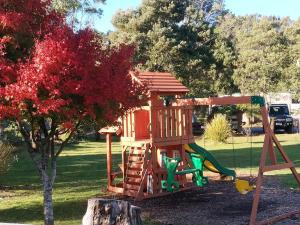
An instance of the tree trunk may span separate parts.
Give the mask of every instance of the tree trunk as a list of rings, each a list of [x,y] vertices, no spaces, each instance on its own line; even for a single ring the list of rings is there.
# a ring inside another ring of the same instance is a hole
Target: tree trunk
[[[83,218],[82,225],[143,225],[140,215],[142,210],[138,207],[132,205],[128,202],[124,201],[98,198],[88,199],[88,205],[86,213]]]
[[[52,198],[52,183],[45,171],[42,172],[43,182],[44,200],[44,219],[45,225],[54,225],[53,205]]]

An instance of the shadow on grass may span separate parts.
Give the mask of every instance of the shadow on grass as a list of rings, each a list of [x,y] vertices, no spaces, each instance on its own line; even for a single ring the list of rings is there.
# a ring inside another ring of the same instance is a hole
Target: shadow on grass
[[[12,222],[25,223],[29,221],[34,221],[41,220],[42,222],[43,216],[43,212],[42,203],[40,204],[32,204],[29,206],[25,206],[13,207],[6,209],[0,211],[1,222]],[[83,199],[78,200],[59,202],[54,202],[54,214],[55,220],[64,221],[77,220],[81,220],[85,213],[87,206],[87,200]]]

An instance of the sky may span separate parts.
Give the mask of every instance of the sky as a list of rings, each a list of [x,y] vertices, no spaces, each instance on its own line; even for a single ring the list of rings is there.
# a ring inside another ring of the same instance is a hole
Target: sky
[[[295,20],[300,16],[300,0],[225,0],[225,8],[237,15],[258,14],[270,16],[276,16],[283,17],[288,16]],[[103,15],[101,18],[94,21],[96,29],[103,32],[106,32],[110,30],[114,30],[111,20],[114,14],[119,10],[124,10],[130,8],[136,8],[141,4],[142,0],[107,0],[105,5],[102,7],[103,11]]]

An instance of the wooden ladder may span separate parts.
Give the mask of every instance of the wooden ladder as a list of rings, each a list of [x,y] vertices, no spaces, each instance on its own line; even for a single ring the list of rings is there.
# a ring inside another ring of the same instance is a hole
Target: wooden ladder
[[[144,185],[143,186],[145,179],[146,174],[148,158],[148,152],[147,145],[145,145],[141,147],[129,147],[129,151],[126,169],[125,174],[124,185],[124,189],[125,193],[129,196],[137,197],[141,193],[143,193]]]

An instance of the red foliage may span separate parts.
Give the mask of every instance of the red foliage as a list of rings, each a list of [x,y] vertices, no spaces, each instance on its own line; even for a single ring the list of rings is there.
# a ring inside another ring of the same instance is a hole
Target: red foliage
[[[89,28],[76,33],[64,23],[61,16],[49,10],[49,1],[33,0],[21,1],[27,3],[20,7],[20,0],[9,1],[5,7],[13,10],[9,12],[4,10],[4,3],[0,0],[0,25],[4,28],[0,35],[0,119],[23,119],[35,117],[55,117],[63,126],[68,127],[80,117],[87,116],[113,121],[127,109],[138,104],[138,95],[143,93],[143,88],[134,83],[127,73],[131,67],[131,57],[134,50],[129,46],[122,46],[117,49],[105,50],[97,40],[96,34]],[[29,32],[33,45],[26,44],[22,47],[18,40],[19,34],[23,35],[24,31]],[[23,54],[19,54],[20,47]]]

